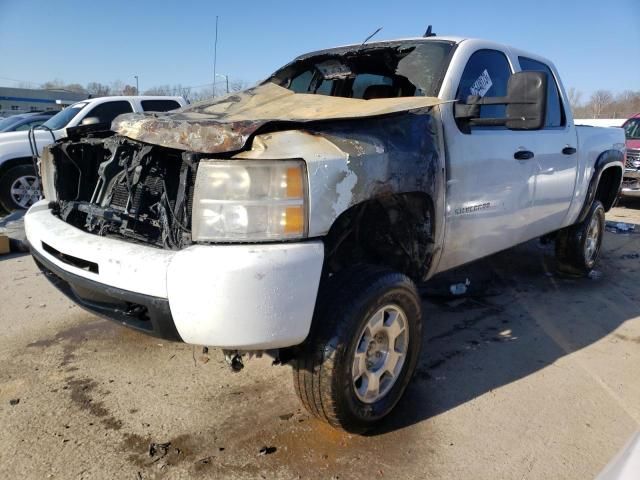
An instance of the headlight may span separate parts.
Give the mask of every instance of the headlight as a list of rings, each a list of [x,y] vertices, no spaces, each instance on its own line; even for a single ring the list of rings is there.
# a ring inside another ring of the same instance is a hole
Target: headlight
[[[298,160],[277,160],[271,161],[249,160],[203,160],[199,164],[195,185],[194,200],[192,216],[192,237],[194,241],[259,241],[304,238],[307,234],[306,173],[304,161]]]

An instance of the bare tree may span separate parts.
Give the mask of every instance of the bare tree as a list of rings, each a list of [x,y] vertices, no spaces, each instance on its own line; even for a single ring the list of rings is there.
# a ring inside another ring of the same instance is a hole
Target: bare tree
[[[600,118],[606,114],[609,106],[613,103],[613,96],[611,92],[607,90],[596,90],[591,96],[589,102],[593,118]]]
[[[136,87],[131,85],[125,85],[122,91],[123,96],[124,95],[133,96],[137,94],[136,89]]]
[[[168,85],[161,85],[159,86],[155,86],[148,89],[144,91],[144,95],[169,95],[171,91],[171,87]]]
[[[640,113],[640,91],[635,91],[627,90],[618,94],[615,99],[615,113],[622,118],[627,118],[637,113]]]
[[[210,99],[212,98],[212,92],[210,87],[201,88],[196,91],[191,91],[188,100],[191,102],[198,102]]]
[[[181,84],[176,84],[172,86],[167,84],[168,85],[164,85],[154,86],[144,91],[144,95],[158,95],[167,96],[171,95],[176,96],[181,96],[187,99],[192,100],[192,87],[184,86]]]
[[[236,79],[236,80],[231,81],[229,84],[229,88],[231,92],[235,92],[244,90],[248,88],[249,86],[248,82],[241,80]]]
[[[107,96],[110,95],[111,90],[108,85],[97,82],[88,82],[86,89],[88,93],[95,97]]]
[[[581,102],[582,92],[578,90],[574,87],[570,87],[567,92],[569,104],[570,104],[571,108],[575,110],[577,108],[581,106]]]
[[[73,92],[80,93],[86,93],[86,89],[81,85],[77,83],[74,83],[70,84],[64,85],[63,89],[66,90]]]
[[[31,82],[23,81],[21,81],[17,83],[17,88],[27,89],[31,89],[38,88],[38,85],[35,84]]]
[[[59,89],[64,88],[65,85],[63,81],[59,79],[55,79],[50,81],[44,82],[41,86],[42,89]]]
[[[113,96],[114,95],[122,95],[125,85],[120,79],[111,82],[110,87]]]

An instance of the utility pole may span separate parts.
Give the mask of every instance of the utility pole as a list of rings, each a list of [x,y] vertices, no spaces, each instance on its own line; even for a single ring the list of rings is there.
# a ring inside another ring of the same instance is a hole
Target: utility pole
[[[224,74],[216,74],[216,76],[224,77],[226,80],[226,92],[228,95],[229,91],[229,79],[228,75]]]
[[[134,77],[136,80],[136,95],[139,95],[139,80],[138,75],[134,75]]]
[[[218,29],[218,16],[216,16],[215,31],[214,52],[213,74],[213,97],[217,96],[216,95],[215,89],[216,83],[216,71],[217,55],[217,51]]]

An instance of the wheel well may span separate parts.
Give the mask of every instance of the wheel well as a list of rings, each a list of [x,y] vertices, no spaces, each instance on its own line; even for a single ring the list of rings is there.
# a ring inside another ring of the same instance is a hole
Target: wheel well
[[[379,197],[357,204],[341,214],[335,221],[325,239],[325,273],[334,273],[348,266],[360,263],[371,263],[388,266],[420,281],[427,275],[433,252],[434,240],[433,203],[428,195],[421,192],[412,192]]]
[[[32,157],[20,157],[18,158],[14,158],[3,162],[0,166],[0,178],[10,169],[16,166],[25,165],[33,165]]]
[[[613,205],[618,195],[623,173],[621,169],[617,167],[611,167],[604,170],[601,175],[599,181],[595,196],[595,198],[601,201],[604,205],[605,211],[609,211]]]

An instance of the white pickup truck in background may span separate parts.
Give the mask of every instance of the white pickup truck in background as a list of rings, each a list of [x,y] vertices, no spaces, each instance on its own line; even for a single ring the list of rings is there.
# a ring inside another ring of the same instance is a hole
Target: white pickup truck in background
[[[110,125],[114,118],[122,113],[153,111],[165,112],[179,108],[188,104],[183,97],[152,96],[113,96],[88,99],[71,105],[49,119],[39,128],[33,130],[31,143],[35,143],[39,154],[45,146],[56,140],[67,136],[67,129],[83,125],[98,124]],[[17,132],[0,133],[0,207],[8,211],[27,208],[40,198],[40,189],[33,168],[33,151],[30,143],[28,130]]]
[[[421,300],[415,285],[437,274],[538,237],[555,238],[559,269],[577,277],[590,273],[599,255],[607,212],[619,193],[625,160],[625,138],[621,129],[575,126],[557,69],[546,58],[485,40],[432,36],[342,47],[303,55],[280,69],[258,87],[169,113],[130,114],[117,117],[108,131],[83,131],[83,127],[45,149],[40,164],[45,199],[32,206],[24,220],[33,257],[49,280],[65,294],[89,311],[161,338],[222,348],[231,365],[239,369],[243,352],[264,352],[293,367],[293,385],[303,405],[313,414],[339,428],[359,432],[371,427],[393,409],[406,389],[417,364],[422,341]]]

